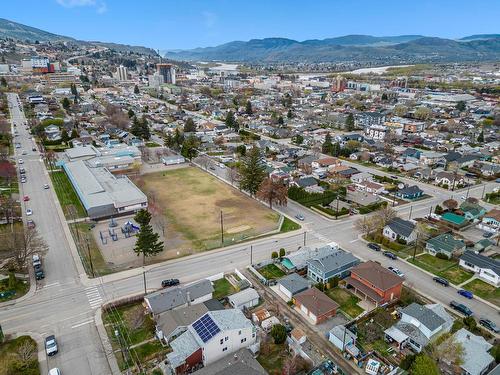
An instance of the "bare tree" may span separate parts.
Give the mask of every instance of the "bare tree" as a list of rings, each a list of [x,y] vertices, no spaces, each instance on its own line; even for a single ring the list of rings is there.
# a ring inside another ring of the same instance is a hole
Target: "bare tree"
[[[25,267],[27,259],[31,257],[34,254],[44,255],[48,251],[48,247],[44,240],[35,228],[26,228],[19,231],[14,231],[10,237],[11,244],[9,244],[14,251],[16,264],[21,269]]]
[[[106,106],[105,112],[108,119],[109,123],[118,128],[123,129],[127,128],[129,126],[129,122],[130,120],[128,116],[120,107],[113,105],[110,104]]]
[[[355,228],[363,234],[365,235],[369,235],[381,227],[378,219],[376,217],[372,216],[370,217],[364,217],[357,220],[354,224]]]
[[[268,202],[271,210],[273,203],[283,206],[287,204],[287,200],[288,188],[280,181],[275,181],[270,178],[266,178],[261,184],[256,194],[258,198],[264,200]]]
[[[447,337],[441,344],[436,347],[432,347],[431,356],[437,361],[441,361],[448,365],[453,367],[456,370],[460,370],[460,366],[463,364],[463,360],[465,352],[462,344],[456,341],[454,337],[450,333],[446,333]]]
[[[16,353],[19,358],[21,362],[26,363],[32,360],[37,350],[36,344],[31,340],[29,339],[25,339],[17,348]]]
[[[443,200],[443,205],[446,209],[451,210],[453,210],[457,208],[458,206],[458,202],[456,200],[452,199],[448,199],[444,201]]]
[[[241,180],[241,177],[239,172],[237,168],[229,168],[227,174],[228,172],[228,177],[232,185],[239,185],[239,181]]]
[[[393,208],[388,205],[377,211],[377,212],[375,216],[380,222],[381,227],[383,227],[386,225],[395,218],[397,217],[397,213],[396,212]]]

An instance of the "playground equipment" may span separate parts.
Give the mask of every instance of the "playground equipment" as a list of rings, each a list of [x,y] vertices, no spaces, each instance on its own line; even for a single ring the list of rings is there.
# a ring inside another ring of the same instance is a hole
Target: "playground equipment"
[[[127,221],[121,229],[122,232],[125,236],[127,238],[139,231],[140,228],[136,225],[130,221]]]
[[[110,229],[112,228],[108,229],[109,234],[113,241],[117,241],[118,240],[118,236],[115,232],[114,229]]]
[[[118,225],[112,216],[111,219],[109,226],[111,228],[117,227]]]

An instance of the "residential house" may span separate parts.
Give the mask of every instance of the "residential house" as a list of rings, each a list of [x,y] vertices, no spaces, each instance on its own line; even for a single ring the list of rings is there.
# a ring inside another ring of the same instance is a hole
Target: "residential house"
[[[491,369],[494,367],[495,361],[493,357],[489,354],[489,351],[493,346],[481,336],[475,335],[463,328],[460,328],[451,338],[458,344],[460,344],[464,351],[462,358],[462,362],[460,366],[462,374],[471,375],[484,375]]]
[[[462,211],[464,215],[464,217],[471,221],[480,220],[478,219],[486,213],[486,209],[480,205],[479,204],[470,202],[466,200],[460,205],[460,211]]]
[[[323,158],[313,161],[311,165],[313,169],[320,168],[327,168],[332,167],[339,166],[343,163],[342,162],[341,160],[335,157],[325,157],[327,158]]]
[[[383,192],[384,190],[384,185],[371,181],[365,180],[355,184],[356,189],[359,191],[364,191],[368,193],[375,194],[379,194]]]
[[[292,273],[278,280],[277,284],[280,292],[290,299],[295,295],[299,293],[308,289],[311,283],[307,280],[296,273]]]
[[[319,324],[336,315],[336,310],[338,309],[339,305],[324,293],[314,287],[297,294],[293,299],[295,305],[301,312],[305,314],[310,321],[314,324]]]
[[[387,224],[383,229],[383,235],[392,241],[401,240],[405,241],[408,244],[414,242],[416,239],[416,232],[415,230],[416,226],[413,222],[396,217]]]
[[[463,176],[458,174],[453,173],[444,171],[437,173],[435,177],[435,183],[442,186],[446,186],[450,189],[457,186],[465,184],[465,180]]]
[[[305,171],[310,171],[308,170],[312,169],[312,163],[316,161],[318,159],[317,157],[312,155],[307,155],[309,156],[305,156],[297,161],[297,167]]]
[[[353,332],[343,325],[337,325],[332,328],[329,332],[328,338],[331,343],[340,350],[343,351],[347,348],[351,347],[355,347],[356,343],[357,335]]]
[[[370,261],[361,263],[351,269],[351,275],[345,279],[346,285],[354,290],[356,294],[360,295],[364,300],[369,300],[377,306],[396,300],[400,298],[404,279],[396,275],[389,270],[383,267],[378,263],[374,261]]]
[[[293,184],[299,187],[301,187],[305,189],[309,188],[313,188],[318,187],[318,183],[316,179],[312,177],[304,177],[294,181]]]
[[[260,297],[256,290],[252,288],[248,288],[236,293],[231,295],[227,298],[230,305],[234,308],[242,310],[251,308],[258,305],[260,300]]]
[[[56,141],[61,139],[61,131],[58,125],[49,125],[44,129],[45,137],[46,137],[48,141]]]
[[[492,285],[496,287],[500,287],[500,261],[489,257],[478,254],[473,251],[467,250],[459,259],[459,265],[465,269],[472,271],[476,274],[477,277]]]
[[[407,186],[403,188],[396,191],[395,195],[400,198],[404,199],[413,200],[422,197],[424,193],[422,189],[421,189],[416,185],[412,185],[414,186]]]
[[[227,309],[218,311],[209,311],[193,323],[188,326],[187,330],[180,335],[170,343],[172,350],[167,356],[167,362],[174,374],[182,374],[191,372],[202,364],[206,367],[211,364],[228,355],[239,351],[240,349],[250,347],[255,349],[256,337],[256,329],[250,320],[245,317],[241,310],[237,309]]]
[[[456,240],[451,233],[444,233],[428,240],[426,244],[426,249],[428,253],[435,256],[436,254],[440,253],[445,255],[449,258],[462,254],[465,250],[465,242],[462,240]]]
[[[494,233],[498,233],[500,230],[500,209],[492,209],[484,215],[481,221],[478,225],[479,228],[485,231],[491,232]]]
[[[445,164],[446,160],[443,153],[441,153],[430,151],[425,151],[423,152],[422,152],[419,159],[422,165],[429,166],[440,164]]]
[[[468,224],[468,219],[464,216],[459,215],[452,212],[447,212],[440,216],[442,221],[446,222],[452,226],[457,229],[461,228]]]
[[[346,194],[345,199],[347,202],[354,203],[360,206],[367,206],[378,202],[382,199],[379,196],[364,192],[347,190]]]
[[[144,297],[144,301],[147,309],[154,317],[166,311],[186,306],[190,304],[193,305],[204,302],[212,298],[212,294],[214,290],[211,281],[204,279],[190,284],[173,287],[154,292],[149,294]]]
[[[401,310],[401,319],[394,325],[384,331],[385,336],[388,341],[397,343],[399,351],[407,346],[411,347],[415,352],[420,353],[425,346],[432,340],[443,333],[448,332],[453,323],[453,318],[449,315],[441,304],[437,304],[421,305],[414,302]]]
[[[374,176],[370,173],[366,172],[361,172],[354,175],[350,178],[353,183],[360,183],[364,181],[372,181],[373,177]]]
[[[304,270],[307,266],[307,260],[315,258],[321,258],[330,254],[334,253],[338,249],[337,245],[331,244],[317,248],[304,247],[297,251],[286,255],[282,260],[281,263],[286,269],[290,271],[294,270],[299,271]]]
[[[234,353],[226,356],[196,371],[196,375],[267,375],[268,373],[254,357],[254,355],[250,350],[243,348]]]
[[[337,249],[336,251],[320,258],[312,258],[307,261],[307,277],[315,282],[325,283],[334,277],[343,278],[349,275],[349,269],[358,264],[359,264],[360,260],[350,253],[340,249]]]

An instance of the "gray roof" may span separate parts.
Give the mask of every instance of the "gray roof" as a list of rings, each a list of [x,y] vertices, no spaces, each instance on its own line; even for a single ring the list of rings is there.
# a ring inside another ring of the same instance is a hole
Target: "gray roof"
[[[209,311],[205,304],[201,303],[201,304],[192,305],[173,310],[171,310],[161,313],[156,319],[156,323],[163,333],[164,336],[168,338],[178,327],[187,327],[202,316]]]
[[[398,217],[396,217],[387,224],[395,233],[404,237],[409,237],[415,228],[415,224],[410,221],[405,220]]]
[[[292,273],[278,280],[278,284],[282,285],[286,290],[290,291],[292,295],[299,293],[309,288],[310,285],[309,281],[295,273]]]
[[[410,323],[399,321],[394,326],[390,327],[396,332],[398,331],[407,336],[424,348],[429,342],[429,339],[425,336],[419,328],[414,325]]]
[[[188,302],[187,295],[189,293],[191,301],[206,295],[210,294],[214,291],[211,281],[204,279],[194,283],[165,289],[150,294],[144,297],[148,302],[153,314],[157,315],[161,313],[184,305]]]
[[[249,288],[229,296],[228,299],[230,301],[235,305],[233,306],[240,306],[245,304],[256,299],[260,298],[259,294],[253,288]]]
[[[336,251],[334,247],[328,245],[318,248],[313,248],[305,247],[293,253],[287,255],[284,259],[287,259],[294,265],[296,269],[300,269],[304,268],[307,264],[308,260],[315,257],[320,258]]]
[[[424,192],[416,185],[412,185],[414,186],[405,187],[397,191],[398,194],[403,195],[411,195],[416,194],[420,192]]]
[[[460,343],[464,349],[463,363],[460,367],[472,375],[480,375],[484,369],[485,369],[495,360],[487,351],[491,349],[492,345],[487,342],[482,336],[477,336],[462,328],[454,334],[456,342]]]
[[[467,249],[459,259],[469,263],[470,263],[480,268],[485,269],[490,269],[498,275],[500,275],[500,261],[481,255]]]
[[[209,365],[195,372],[198,375],[263,375],[268,373],[253,356],[251,352],[246,348],[242,348],[236,352],[228,355]]]
[[[178,367],[184,363],[188,357],[201,347],[195,338],[195,337],[191,331],[187,330],[170,343],[172,350],[173,351],[167,354],[167,358],[169,362],[174,369]]]
[[[431,331],[433,331],[444,324],[445,320],[433,311],[427,307],[414,302],[408,306],[401,310],[401,313],[411,316],[417,320],[425,326]]]
[[[318,184],[316,180],[312,177],[307,177],[297,180],[296,182],[300,187],[304,187],[315,186]]]
[[[308,266],[313,266],[317,269],[324,273],[336,270],[346,266],[350,264],[355,265],[353,264],[359,263],[359,259],[355,257],[352,253],[337,249],[337,251],[332,254],[319,258],[314,258],[307,261]]]

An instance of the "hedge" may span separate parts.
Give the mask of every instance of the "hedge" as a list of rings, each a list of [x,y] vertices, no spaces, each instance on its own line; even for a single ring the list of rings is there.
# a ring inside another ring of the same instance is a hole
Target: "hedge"
[[[385,201],[381,201],[383,202],[378,202],[362,207],[359,208],[359,213],[362,214],[367,214],[377,210],[382,207],[388,206],[386,205],[389,204]]]
[[[307,207],[310,207],[314,205],[322,205],[324,206],[330,204],[333,200],[337,198],[338,192],[334,191],[326,191],[322,193],[310,193],[306,191],[301,187],[291,186],[288,190],[288,198],[289,198]]]

